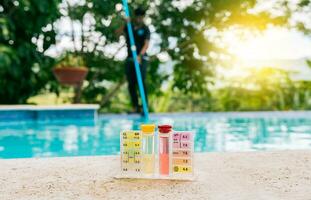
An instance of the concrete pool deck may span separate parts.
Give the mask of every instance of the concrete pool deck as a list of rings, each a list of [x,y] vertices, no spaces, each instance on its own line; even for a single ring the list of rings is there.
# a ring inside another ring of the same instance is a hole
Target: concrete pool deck
[[[186,181],[152,180],[117,179],[113,177],[118,174],[119,166],[119,157],[111,156],[53,158],[0,160],[0,200],[13,199],[103,199],[175,199],[250,200],[258,199],[267,200],[275,200],[279,199],[286,200],[311,200],[311,151],[277,151],[272,152],[226,153],[201,153],[195,155],[195,164],[197,180],[192,182]]]

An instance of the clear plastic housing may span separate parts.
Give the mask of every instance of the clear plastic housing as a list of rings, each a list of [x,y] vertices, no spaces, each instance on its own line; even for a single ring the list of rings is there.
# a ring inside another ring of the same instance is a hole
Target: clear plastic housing
[[[147,174],[153,174],[155,170],[155,160],[154,143],[154,133],[143,133],[143,150],[142,148],[143,154],[143,172]]]

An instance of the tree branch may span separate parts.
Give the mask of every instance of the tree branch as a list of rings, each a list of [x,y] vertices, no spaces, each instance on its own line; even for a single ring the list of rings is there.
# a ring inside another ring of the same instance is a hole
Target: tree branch
[[[123,85],[125,82],[125,78],[123,78],[122,81],[121,81],[115,85],[111,91],[103,97],[100,103],[101,107],[102,106],[106,105],[109,101],[118,91]]]
[[[85,35],[84,30],[84,19],[82,16],[81,27],[81,50],[80,48],[81,53],[84,53],[84,46],[85,37],[84,33]]]
[[[70,18],[71,32],[71,36],[73,44],[74,50],[76,52],[77,52],[76,39],[75,33],[74,30],[74,25],[73,21],[68,14],[69,20]],[[69,3],[68,0],[65,1],[65,2],[67,5],[69,13],[71,8]]]

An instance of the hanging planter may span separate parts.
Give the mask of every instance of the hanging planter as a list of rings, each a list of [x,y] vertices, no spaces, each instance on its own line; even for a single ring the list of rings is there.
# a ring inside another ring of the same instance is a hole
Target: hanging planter
[[[84,61],[82,57],[74,54],[67,53],[57,64],[52,70],[54,75],[59,83],[63,85],[69,86],[73,86],[74,88],[75,95],[73,101],[73,103],[79,103],[80,101],[81,94],[82,90],[82,85],[88,73],[88,69],[89,68],[85,67]]]
[[[74,67],[68,66],[66,67],[62,67],[54,68],[53,71],[54,76],[55,76],[59,83],[63,85],[74,86],[82,84],[83,81],[88,73],[88,68],[84,67]]]

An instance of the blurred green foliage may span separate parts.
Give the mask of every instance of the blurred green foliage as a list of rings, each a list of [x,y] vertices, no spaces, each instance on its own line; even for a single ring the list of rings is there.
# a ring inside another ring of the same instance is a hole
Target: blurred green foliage
[[[195,112],[218,111],[245,111],[268,110],[306,110],[311,109],[311,81],[292,81],[290,77],[293,73],[284,70],[268,67],[261,67],[263,68],[249,69],[247,71],[247,75],[242,77],[230,78],[220,81],[223,86],[211,88],[207,94],[184,94],[180,92],[170,92],[170,87],[166,93],[169,97],[165,95],[157,99],[157,103],[154,105],[157,109],[158,112]]]
[[[50,86],[54,84],[50,81],[54,79],[53,78],[50,70],[54,60],[44,55],[44,51],[48,49],[51,45],[55,43],[55,38],[56,34],[51,26],[56,19],[60,17],[58,6],[61,0],[21,0],[17,1],[7,0],[2,0],[0,4],[0,84],[1,88],[0,93],[0,104],[14,104],[25,103],[28,98],[36,94],[50,82]],[[43,41],[40,45],[36,44],[39,38]]]
[[[215,68],[221,65],[226,65],[230,55],[221,43],[221,33],[233,29],[247,29],[255,32],[264,30],[270,25],[289,26],[288,20],[294,12],[304,12],[310,8],[310,1],[301,0],[294,9],[289,6],[288,1],[282,0],[278,1],[280,8],[273,8],[285,11],[277,15],[269,10],[255,12],[251,11],[257,4],[257,0],[195,0],[189,5],[176,1],[159,0],[155,1],[137,0],[129,2],[132,10],[140,6],[147,8],[147,17],[151,31],[159,37],[155,44],[156,48],[155,53],[151,55],[147,73],[147,85],[151,109],[155,111],[212,111],[235,110],[267,110],[310,109],[309,97],[310,87],[309,82],[293,82],[289,77],[289,73],[284,71],[270,68],[264,68],[258,71],[250,71],[249,76],[239,80],[223,80],[228,86],[221,88],[214,88],[214,81],[216,77]],[[57,84],[51,72],[51,67],[55,64],[54,60],[43,53],[56,42],[57,36],[62,34],[54,25],[58,19],[69,18],[72,31],[69,36],[73,45],[72,52],[82,58],[89,69],[89,73],[85,82],[82,98],[83,102],[101,104],[103,112],[123,112],[129,108],[129,97],[126,90],[124,72],[124,62],[117,56],[125,47],[124,41],[115,35],[115,30],[124,24],[122,9],[120,0],[87,0],[74,2],[69,0],[2,0],[0,6],[0,85],[4,86],[0,92],[0,103],[25,103],[28,98],[37,94],[51,91],[57,93],[64,89]],[[164,55],[170,59],[172,66],[172,73],[168,73],[166,68],[160,72],[159,65],[166,61],[160,58]],[[308,28],[302,21],[295,26],[308,33]],[[213,32],[217,34],[212,37],[208,37],[207,32]]]
[[[67,53],[63,53],[65,54],[61,56],[59,60],[55,62],[55,67],[61,68],[62,67],[86,67],[86,65],[83,57],[70,52],[66,52]]]
[[[197,95],[209,95],[208,85],[213,84],[214,70],[215,64],[220,62],[220,59],[213,57],[213,53],[217,55],[222,55],[227,54],[226,49],[222,47],[218,43],[207,38],[205,32],[209,30],[216,30],[220,32],[224,31],[233,26],[245,27],[251,29],[258,30],[262,30],[266,28],[268,24],[278,24],[283,25],[286,21],[284,17],[274,17],[268,12],[251,13],[247,11],[256,5],[256,1],[252,0],[245,1],[215,0],[204,0],[196,1],[186,6],[178,5],[178,1],[167,1],[163,0],[155,1],[133,1],[129,4],[132,10],[140,6],[147,9],[147,17],[150,21],[152,32],[156,33],[160,36],[157,53],[151,56],[147,74],[147,85],[151,102],[164,93],[160,90],[162,85],[169,78],[168,74],[160,73],[158,69],[160,62],[159,55],[164,54],[168,55],[170,60],[174,61],[173,72],[173,77],[171,89],[176,90],[182,94]],[[122,9],[116,9],[121,6],[121,1],[107,0],[86,0],[85,2],[71,5],[71,1],[67,1],[67,7],[64,16],[68,16],[73,22],[77,22],[83,26],[87,21],[87,19],[91,17],[93,21],[91,26],[87,29],[81,29],[81,34],[79,39],[82,43],[81,47],[75,49],[86,57],[87,65],[90,69],[87,84],[83,92],[83,98],[84,102],[98,103],[109,108],[116,98],[106,99],[114,93],[121,88],[120,83],[124,83],[124,68],[123,63],[115,58],[122,46],[114,47],[114,53],[107,54],[104,48],[109,48],[120,40],[115,34],[115,30],[124,24],[122,17]],[[72,32],[73,42],[76,37]],[[96,38],[92,33],[96,32]],[[91,45],[95,48],[87,48]]]

